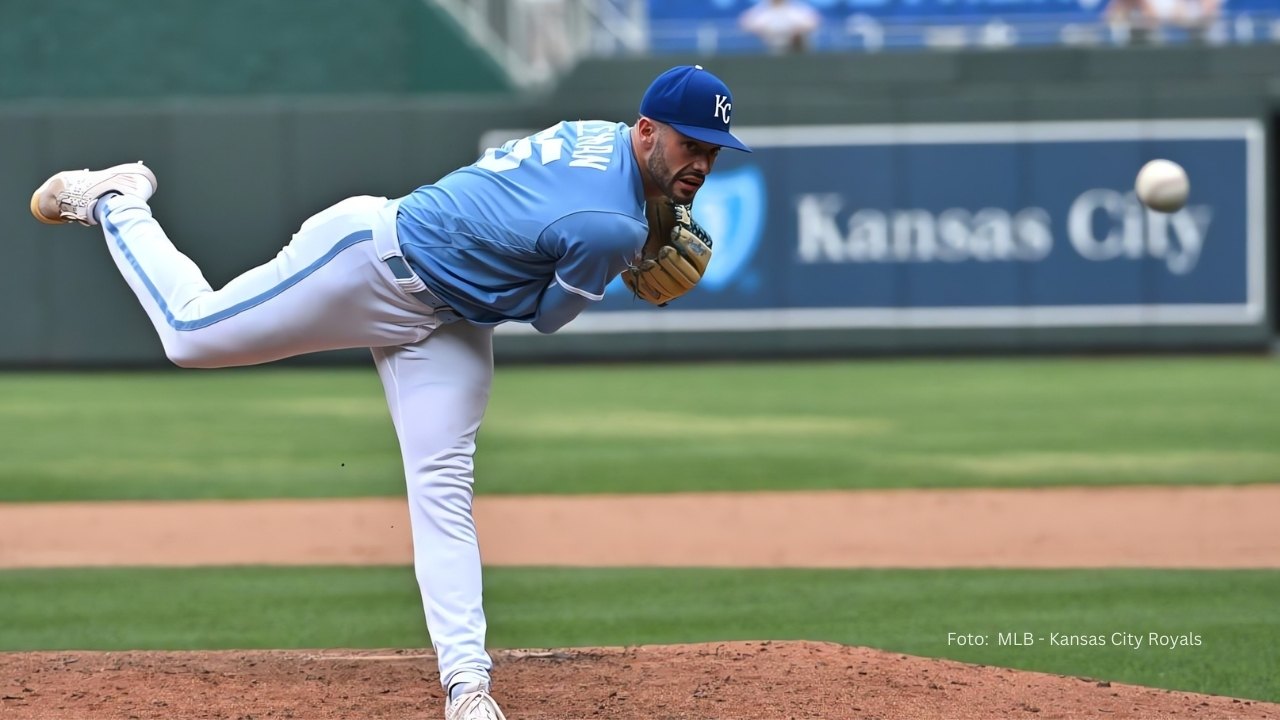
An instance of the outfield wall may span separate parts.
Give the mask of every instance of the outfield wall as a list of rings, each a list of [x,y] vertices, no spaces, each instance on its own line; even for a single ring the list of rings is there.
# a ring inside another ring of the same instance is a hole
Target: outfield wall
[[[495,99],[453,96],[250,97],[175,101],[11,102],[0,106],[5,172],[0,175],[0,225],[10,246],[0,278],[0,362],[9,365],[141,365],[164,362],[149,325],[91,230],[41,227],[26,214],[28,193],[53,169],[145,158],[161,178],[154,211],[216,286],[272,255],[306,216],[349,194],[400,195],[474,159],[482,142],[568,118],[633,119],[638,95],[651,77],[674,62],[702,61],[735,87],[735,124],[759,152],[725,157],[697,208],[721,243],[706,287],[664,311],[649,310],[617,292],[561,335],[543,338],[510,326],[497,343],[501,359],[528,359],[987,351],[1262,349],[1274,335],[1275,240],[1271,231],[1272,126],[1278,100],[1280,47],[999,53],[632,60],[584,65],[546,96]],[[1159,155],[1186,163],[1197,182],[1189,208],[1172,219],[1145,214],[1126,194],[1138,165]],[[363,351],[321,356],[319,360],[365,359]]]

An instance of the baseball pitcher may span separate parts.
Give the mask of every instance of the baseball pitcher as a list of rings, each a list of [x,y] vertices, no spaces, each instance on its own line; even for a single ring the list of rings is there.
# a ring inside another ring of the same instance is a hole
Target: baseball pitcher
[[[351,197],[307,219],[275,258],[214,291],[193,262],[175,248],[146,203],[159,186],[154,171],[140,163],[57,173],[35,191],[30,210],[39,221],[101,226],[113,260],[150,317],[171,362],[183,367],[210,368],[256,364],[316,351],[369,346],[382,382],[401,450],[408,491],[416,573],[443,686],[447,689],[446,720],[504,720],[489,691],[491,662],[486,650],[480,559],[472,511],[474,442],[488,400],[493,369],[492,328],[503,322],[526,322],[545,333],[555,332],[604,295],[606,285],[619,274],[638,297],[661,307],[695,287],[711,258],[711,240],[694,221],[689,207],[723,147],[749,151],[731,132],[732,95],[722,80],[698,66],[678,66],[658,76],[644,94],[635,124],[570,120],[486,152],[479,160],[401,198]]]

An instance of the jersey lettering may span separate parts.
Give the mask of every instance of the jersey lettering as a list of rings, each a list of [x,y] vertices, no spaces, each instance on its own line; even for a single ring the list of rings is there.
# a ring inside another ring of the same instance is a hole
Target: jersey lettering
[[[565,138],[555,136],[567,125],[562,123],[531,136],[520,139],[501,148],[490,148],[474,166],[497,173],[514,170],[533,157],[536,145],[540,162],[545,165],[564,159]],[[569,163],[570,167],[607,171],[613,159],[615,134],[612,124],[594,121],[590,122],[580,121],[569,126],[577,136],[577,141],[573,143],[572,158]]]
[[[576,145],[573,154],[573,159],[570,163],[570,167],[587,167],[601,171],[607,170],[614,152],[614,133],[612,129],[606,129],[592,136],[582,137]]]
[[[503,172],[513,170],[533,155],[533,145],[538,144],[541,164],[546,165],[561,159],[563,152],[563,139],[552,137],[559,126],[553,126],[533,136],[523,138],[515,142],[510,151],[500,157],[497,155],[501,148],[489,148],[481,159],[475,163],[476,167],[496,172]]]

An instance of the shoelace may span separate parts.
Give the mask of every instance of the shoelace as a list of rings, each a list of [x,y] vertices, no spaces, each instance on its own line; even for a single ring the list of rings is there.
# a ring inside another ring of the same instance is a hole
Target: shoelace
[[[65,207],[76,209],[83,209],[91,200],[85,195],[91,184],[85,179],[72,184],[68,184],[58,198],[60,208]],[[73,210],[60,210],[64,217],[77,215]]]
[[[467,693],[459,698],[450,715],[453,718],[471,720],[505,720],[488,694],[484,692]]]

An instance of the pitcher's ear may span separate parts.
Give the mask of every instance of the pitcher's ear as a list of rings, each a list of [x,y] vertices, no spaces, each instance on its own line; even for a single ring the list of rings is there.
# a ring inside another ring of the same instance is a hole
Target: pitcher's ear
[[[647,144],[651,144],[654,139],[656,139],[658,132],[658,126],[656,122],[647,117],[641,116],[638,120],[636,125],[639,135]]]

